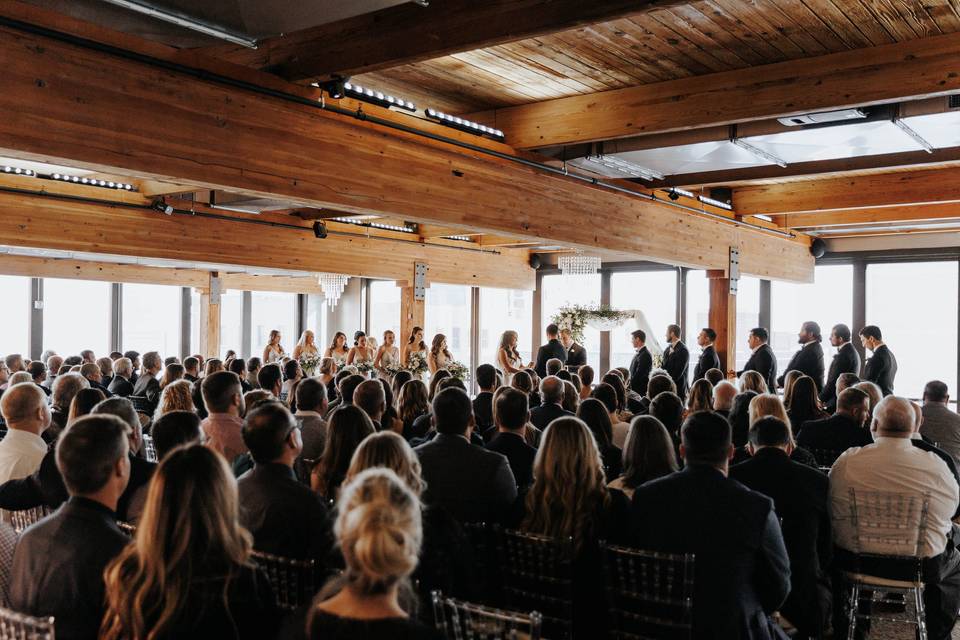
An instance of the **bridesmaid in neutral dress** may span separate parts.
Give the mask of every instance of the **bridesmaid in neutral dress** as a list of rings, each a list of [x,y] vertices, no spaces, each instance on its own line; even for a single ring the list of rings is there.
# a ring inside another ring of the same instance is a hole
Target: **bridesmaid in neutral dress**
[[[438,370],[443,369],[453,360],[452,356],[448,349],[445,334],[436,334],[433,340],[430,352],[428,356],[428,365],[431,375],[435,374]]]
[[[335,334],[330,345],[323,356],[333,358],[338,368],[342,368],[346,363],[350,350],[347,346],[346,342],[347,340],[346,335],[338,330]]]
[[[372,365],[374,361],[374,352],[367,344],[367,338],[365,333],[358,330],[355,334],[355,346],[348,352],[347,361],[347,365],[355,364],[368,363]]]
[[[268,343],[264,349],[262,359],[263,364],[267,364],[279,362],[285,354],[285,350],[281,344],[281,332],[275,329],[270,331]]]
[[[395,336],[394,332],[390,330],[386,330],[383,335],[383,343],[377,351],[377,355],[374,362],[374,367],[379,373],[380,377],[392,380],[392,374],[388,372],[389,367],[393,366],[399,363],[399,351],[395,344]]]
[[[401,351],[401,361],[404,367],[410,367],[410,354],[418,354],[425,362],[427,355],[427,349],[423,339],[423,329],[416,325],[412,330],[407,342],[403,347]],[[422,379],[422,374],[417,373],[413,375],[415,379]]]

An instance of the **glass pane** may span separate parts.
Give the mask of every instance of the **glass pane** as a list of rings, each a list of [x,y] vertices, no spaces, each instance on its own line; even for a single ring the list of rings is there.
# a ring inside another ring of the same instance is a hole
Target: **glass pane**
[[[654,335],[647,335],[648,343],[653,344],[654,338],[663,349],[666,345],[666,325],[677,323],[676,296],[676,286],[677,272],[674,270],[621,273],[612,273],[611,278],[611,306],[616,310],[642,310]],[[638,327],[633,320],[629,320],[625,324],[610,332],[611,368],[628,367],[634,355],[635,351],[632,346],[630,333]]]
[[[956,262],[914,262],[916,263],[871,264],[867,267],[866,290],[866,324],[877,325],[881,330],[884,341],[897,359],[898,369],[895,380],[895,394],[920,399],[925,383],[933,379],[939,379],[946,383],[955,397],[957,382],[957,304],[958,266]]]
[[[251,324],[251,345],[252,355],[261,356],[268,342],[270,332],[275,329],[281,331],[281,338],[280,343],[288,354],[292,353],[294,347],[299,339],[299,335],[295,335],[296,321],[296,294],[276,292],[260,292],[254,291],[252,295]]]
[[[187,350],[191,355],[199,352],[200,344],[200,295],[197,289],[191,288],[190,325],[190,344]]]
[[[305,328],[314,331],[315,337],[315,343],[322,354],[329,342],[329,338],[327,334],[326,324],[327,310],[325,298],[321,295],[315,294],[311,294],[307,296],[307,324]]]
[[[123,351],[134,350],[144,353],[150,351],[158,351],[163,357],[179,355],[180,338],[180,302],[181,288],[174,286],[143,284],[122,284],[122,327],[121,342]]]
[[[504,331],[511,330],[518,332],[518,347],[524,364],[533,360],[532,348],[532,337],[530,331],[532,320],[533,291],[481,288],[479,313],[480,331],[479,362],[495,364],[501,336]]]
[[[3,302],[2,321],[3,329],[0,333],[0,355],[18,353],[24,356],[29,356],[29,329],[31,305],[31,281],[30,277],[10,276],[0,276],[0,298]]]
[[[429,350],[433,337],[440,332],[446,336],[449,350],[455,360],[470,367],[471,300],[471,287],[463,285],[436,284],[429,285],[426,291],[424,339]]]
[[[735,369],[739,370],[745,365],[751,354],[747,341],[750,330],[759,325],[760,294],[760,280],[752,277],[742,277],[738,282],[737,305],[737,327]]]
[[[242,312],[242,298],[243,292],[236,290],[228,290],[221,293],[220,323],[220,357],[224,356],[227,350],[233,350],[241,354]],[[195,348],[199,349],[199,339]],[[209,356],[215,354],[203,354]]]
[[[49,278],[44,280],[43,349],[54,349],[59,354],[65,356],[78,355],[81,350],[92,349],[99,358],[110,353],[110,341],[111,283]]]
[[[577,305],[594,307],[600,304],[601,288],[601,274],[570,276],[554,274],[542,277],[542,319],[541,334],[533,339],[533,350],[538,349],[546,340],[544,331],[547,325],[553,322],[553,317],[561,307]],[[600,332],[588,326],[584,331],[583,347],[587,350],[587,362],[591,366],[599,370],[600,348]]]
[[[682,327],[685,332],[684,340],[690,352],[691,365],[688,369],[689,378],[692,382],[697,357],[699,357],[701,350],[696,341],[700,330],[709,326],[709,282],[706,276],[706,272],[701,270],[687,271],[686,280],[686,314],[685,323]]]
[[[777,357],[778,371],[782,373],[793,355],[799,348],[798,333],[803,322],[814,321],[819,324],[822,332],[825,364],[828,368],[835,351],[829,344],[830,331],[835,324],[843,323],[852,329],[853,287],[853,265],[815,266],[815,283],[800,284],[775,281],[771,282],[771,345]]]
[[[393,331],[395,335],[395,344],[402,344],[403,340],[399,334],[401,315],[401,290],[394,281],[371,280],[368,302],[370,306],[370,325],[369,332],[372,337],[376,338],[378,346],[383,344],[383,333],[387,330]]]

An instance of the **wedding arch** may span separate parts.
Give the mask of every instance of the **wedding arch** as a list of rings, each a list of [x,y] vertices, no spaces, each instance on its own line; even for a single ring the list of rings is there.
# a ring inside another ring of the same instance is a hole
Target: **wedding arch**
[[[552,318],[552,322],[558,325],[560,329],[569,329],[575,341],[582,342],[584,328],[589,327],[598,331],[610,331],[632,322],[635,328],[643,330],[646,335],[646,345],[653,356],[663,355],[663,347],[648,322],[643,310],[618,310],[605,305],[593,307],[577,305],[569,305],[560,308]]]

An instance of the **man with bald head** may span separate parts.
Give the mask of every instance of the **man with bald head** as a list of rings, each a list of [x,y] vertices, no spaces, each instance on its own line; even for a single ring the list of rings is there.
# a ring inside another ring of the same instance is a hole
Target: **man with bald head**
[[[0,403],[0,409],[8,429],[7,434],[0,443],[0,483],[13,479],[26,477],[37,469],[47,451],[47,445],[40,435],[50,425],[51,415],[46,395],[36,384],[22,383],[11,387],[5,392]]]
[[[949,639],[960,605],[960,556],[951,541],[953,534],[952,520],[960,507],[960,486],[946,463],[935,453],[916,446],[912,438],[920,425],[914,407],[908,399],[891,395],[883,399],[875,408],[872,429],[875,442],[869,446],[851,448],[838,458],[830,472],[830,500],[835,542],[838,548],[835,563],[840,570],[855,568],[854,552],[891,556],[903,553],[904,549],[865,539],[858,541],[851,515],[850,492],[890,492],[928,501],[926,525],[920,545],[920,554],[923,559],[924,597],[930,639]],[[884,573],[883,560],[874,567],[860,567],[861,571]]]
[[[541,405],[531,410],[531,423],[542,431],[555,419],[566,416],[574,416],[574,414],[562,408],[564,389],[564,382],[556,376],[547,376],[540,383]]]

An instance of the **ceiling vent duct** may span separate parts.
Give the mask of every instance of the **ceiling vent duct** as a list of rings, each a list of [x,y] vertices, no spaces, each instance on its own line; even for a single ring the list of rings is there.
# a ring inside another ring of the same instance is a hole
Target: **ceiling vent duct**
[[[842,122],[854,120],[863,119],[867,117],[867,113],[863,110],[854,108],[855,109],[848,109],[825,112],[806,114],[781,118],[778,118],[778,122],[786,126],[800,126]]]

